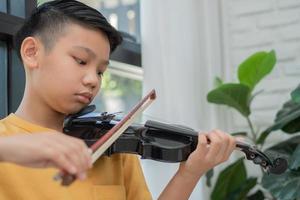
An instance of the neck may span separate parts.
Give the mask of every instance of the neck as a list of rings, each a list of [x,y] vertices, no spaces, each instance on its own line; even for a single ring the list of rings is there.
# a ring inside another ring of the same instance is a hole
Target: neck
[[[25,89],[24,97],[23,98],[21,103],[19,107],[15,113],[17,116],[22,118],[32,123],[61,132],[63,127],[63,123],[65,115],[54,110],[48,105],[43,101],[35,97],[39,95],[32,94],[28,94],[30,93]]]

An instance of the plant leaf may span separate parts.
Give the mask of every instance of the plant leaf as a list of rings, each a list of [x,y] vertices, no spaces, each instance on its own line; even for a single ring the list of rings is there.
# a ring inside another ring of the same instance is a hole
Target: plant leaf
[[[299,144],[293,153],[290,159],[290,162],[289,167],[292,169],[297,170],[300,166],[300,144]]]
[[[267,129],[261,133],[259,137],[256,141],[256,144],[263,144],[267,137],[272,131],[272,130],[273,129],[269,128]]]
[[[237,160],[237,161],[230,165],[222,171],[219,175],[215,186],[212,193],[211,194],[211,200],[214,200],[227,199],[230,194],[230,193],[236,191],[246,180],[246,176],[247,178],[246,170],[242,159]]]
[[[253,101],[255,97],[264,92],[262,91],[264,90],[260,90],[258,91],[253,94],[252,95],[250,99],[249,104],[250,105],[252,101]]]
[[[233,136],[247,136],[247,132],[235,132],[230,134]]]
[[[279,154],[289,159],[289,169],[284,173],[280,175],[264,174],[262,181],[263,187],[270,191],[275,198],[279,200],[285,200],[290,199],[292,200],[300,198],[300,193],[299,189],[300,185],[300,178],[299,159],[300,161],[299,152],[300,136],[296,136],[285,141],[275,145],[268,149],[266,153],[270,154],[272,152],[275,154]]]
[[[276,116],[275,123],[264,131],[262,133],[258,139],[256,144],[262,144],[270,133],[273,131],[280,130],[280,129],[287,133],[292,134],[296,133],[300,131],[300,104],[296,103],[291,100],[290,100],[283,105],[282,109],[278,112]]]
[[[266,75],[270,73],[274,67],[276,62],[276,58],[275,51],[273,50],[269,52],[258,52],[252,55],[248,58],[242,63],[240,65],[238,69],[238,76],[240,83],[242,83],[249,86],[252,91],[259,81],[263,79]]]
[[[266,152],[267,153],[272,152],[270,153],[276,152],[276,154],[286,155],[288,158],[291,157],[294,152],[299,144],[300,144],[300,137],[299,135],[291,138],[282,142],[272,146],[267,149]],[[277,157],[279,156],[277,155],[276,155]]]
[[[246,198],[248,200],[264,200],[265,198],[263,192],[260,190],[257,191],[257,192],[251,195]]]
[[[243,182],[237,190],[233,192],[229,195],[228,199],[233,200],[244,200],[251,189],[255,186],[257,182],[257,178],[253,178],[253,177],[248,179],[244,182]]]
[[[269,190],[274,197],[278,200],[292,200],[300,198],[300,192],[299,188],[300,186],[300,176],[299,172],[294,172],[289,170],[283,174],[279,175],[275,175],[271,174],[263,176],[262,183],[263,187],[264,187]]]
[[[277,113],[276,115],[275,122],[277,122],[281,120],[283,118],[291,114],[295,111],[300,110],[300,104],[293,102],[295,101],[290,100],[286,102],[285,102],[282,107]]]
[[[293,101],[293,102],[298,103],[300,103],[300,85],[291,93],[291,97]]]
[[[226,105],[230,107],[234,108],[238,111],[244,116],[249,116],[250,114],[249,101],[251,93],[250,92],[250,88],[247,86],[242,84],[228,83],[224,84],[213,90],[208,93],[207,98],[208,102],[218,104]]]
[[[219,77],[215,77],[214,84],[215,88],[216,88],[222,85],[223,84],[223,80]]]

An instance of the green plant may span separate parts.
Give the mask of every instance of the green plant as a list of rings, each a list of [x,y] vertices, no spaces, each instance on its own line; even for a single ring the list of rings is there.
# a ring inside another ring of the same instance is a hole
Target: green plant
[[[263,149],[266,140],[272,131],[283,130],[282,134],[294,134],[300,131],[300,86],[291,93],[291,100],[285,103],[282,108],[278,111],[274,124],[262,132],[256,131],[255,127],[250,117],[251,113],[251,103],[260,92],[254,93],[255,86],[272,71],[276,63],[276,55],[274,51],[269,52],[258,52],[252,55],[239,65],[238,70],[238,83],[224,83],[220,78],[216,78],[216,88],[209,92],[207,96],[208,102],[228,106],[238,111],[247,122],[249,126],[249,132],[242,132],[242,134],[250,139],[259,149]],[[298,191],[300,184],[300,144],[300,136],[296,136],[292,138],[275,145],[265,151],[269,156],[275,156],[280,155],[286,157],[289,161],[289,168],[283,175],[268,175],[264,174],[263,177],[248,177],[243,159],[239,159],[220,172],[211,195],[211,200],[239,200],[248,199],[263,200],[270,196],[274,199],[283,200],[293,200],[300,199],[300,191]],[[213,175],[213,171],[207,172],[207,185],[210,186],[210,180]],[[255,186],[256,191],[252,192]]]

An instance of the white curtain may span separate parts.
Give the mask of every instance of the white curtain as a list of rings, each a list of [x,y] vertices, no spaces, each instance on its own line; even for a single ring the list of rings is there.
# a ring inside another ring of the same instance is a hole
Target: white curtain
[[[141,24],[142,46],[142,64],[144,71],[144,94],[154,87],[157,92],[157,101],[147,109],[144,115],[145,119],[152,119],[170,123],[175,123],[191,127],[197,130],[207,130],[215,127],[217,122],[215,107],[206,103],[206,94],[212,87],[214,76],[220,71],[220,41],[218,27],[220,28],[217,14],[218,8],[217,0],[141,0]],[[173,175],[177,169],[178,164],[169,164],[146,160],[142,164],[149,187],[155,200],[159,194]],[[190,199],[200,200],[208,199],[208,191],[203,189],[204,179],[202,179],[195,189]]]

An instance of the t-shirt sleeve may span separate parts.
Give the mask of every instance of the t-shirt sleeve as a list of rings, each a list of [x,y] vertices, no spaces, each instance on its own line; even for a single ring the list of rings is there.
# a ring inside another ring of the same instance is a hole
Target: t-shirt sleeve
[[[126,199],[131,200],[142,200],[140,199],[147,200],[151,200],[152,198],[146,183],[145,179],[138,157],[135,155],[129,154],[125,154],[123,157],[124,178],[124,179],[126,191]]]

